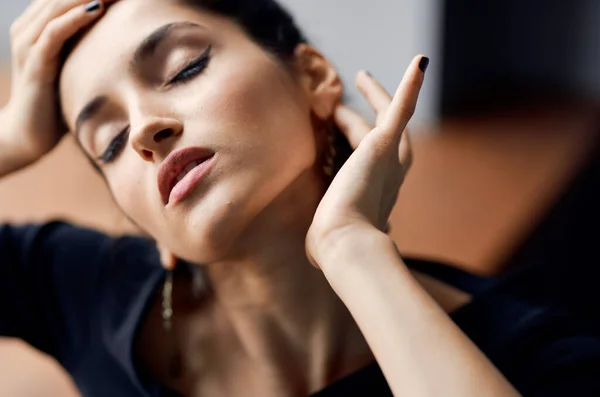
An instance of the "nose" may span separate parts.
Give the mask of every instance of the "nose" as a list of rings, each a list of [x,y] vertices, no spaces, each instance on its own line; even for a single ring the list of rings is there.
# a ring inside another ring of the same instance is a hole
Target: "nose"
[[[130,132],[131,136],[131,141],[134,149],[140,156],[143,160],[151,162],[157,161],[166,157],[170,152],[175,143],[183,133],[183,125],[181,121],[170,117],[159,117],[154,116],[150,117],[144,117],[134,124],[132,123]]]

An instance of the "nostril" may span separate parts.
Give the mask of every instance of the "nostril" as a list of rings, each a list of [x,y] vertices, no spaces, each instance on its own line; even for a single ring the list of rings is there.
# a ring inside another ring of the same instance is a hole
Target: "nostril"
[[[165,129],[160,131],[154,135],[154,141],[157,143],[163,140],[168,138],[173,135],[173,130],[171,129]]]

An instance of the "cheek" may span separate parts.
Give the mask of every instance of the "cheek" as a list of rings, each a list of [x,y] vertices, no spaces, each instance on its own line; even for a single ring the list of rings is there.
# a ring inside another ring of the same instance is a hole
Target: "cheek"
[[[205,111],[218,125],[219,130],[224,132],[222,137],[228,140],[221,145],[234,156],[240,156],[242,160],[252,164],[252,168],[262,166],[267,167],[285,163],[288,168],[307,167],[314,163],[316,153],[314,135],[310,119],[310,110],[299,89],[288,73],[270,62],[255,62],[252,68],[234,68],[213,81],[217,84]]]
[[[109,188],[117,204],[125,214],[146,232],[151,232],[153,229],[154,218],[152,210],[153,197],[147,193],[148,189],[148,184],[143,181],[144,170],[137,169],[134,161],[127,162],[123,157],[123,163],[114,168],[116,169],[105,172]]]

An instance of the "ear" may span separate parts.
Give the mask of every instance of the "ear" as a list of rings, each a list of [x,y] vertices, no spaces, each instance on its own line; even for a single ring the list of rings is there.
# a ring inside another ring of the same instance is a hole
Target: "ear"
[[[331,63],[315,48],[306,44],[301,44],[297,46],[294,56],[304,91],[305,90],[310,102],[311,109],[317,117],[323,120],[330,119],[333,115],[335,107],[341,99],[343,92],[343,85],[338,73]]]
[[[157,248],[160,254],[160,259],[163,267],[167,270],[174,270],[177,264],[178,260],[176,256],[169,250],[165,247],[158,243],[157,244]]]

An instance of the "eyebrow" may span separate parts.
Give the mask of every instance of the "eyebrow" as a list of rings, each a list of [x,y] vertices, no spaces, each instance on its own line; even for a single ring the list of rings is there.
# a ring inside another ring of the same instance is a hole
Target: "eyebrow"
[[[146,38],[142,42],[135,51],[131,63],[131,67],[134,68],[142,63],[156,52],[156,50],[166,38],[176,30],[188,28],[203,28],[202,26],[191,22],[176,22],[167,24],[157,29]]]
[[[144,39],[136,49],[130,63],[132,68],[136,68],[154,54],[159,46],[176,30],[188,28],[204,28],[203,26],[190,22],[176,22],[161,26]],[[102,95],[94,98],[86,104],[78,114],[75,125],[75,136],[78,136],[82,124],[86,122],[96,115],[108,99],[106,96]]]
[[[105,96],[97,96],[85,105],[83,109],[80,112],[76,120],[75,127],[75,136],[78,138],[81,125],[93,117],[101,108],[107,101],[108,98]]]

